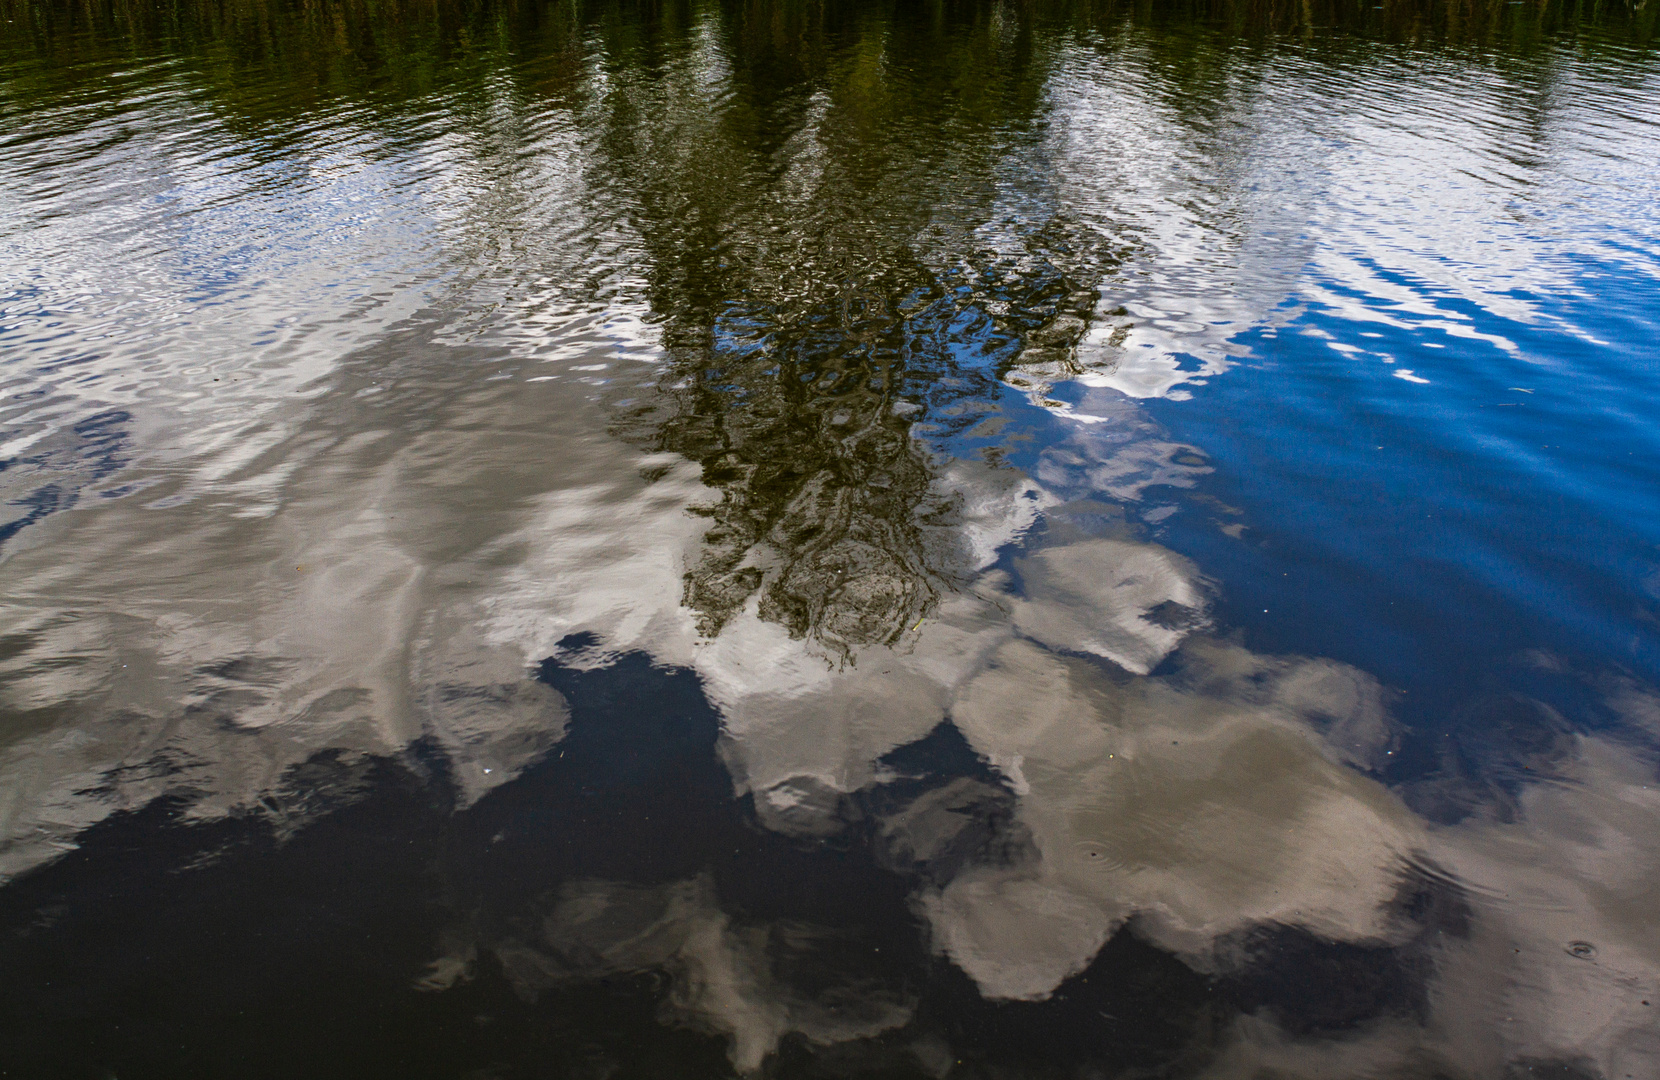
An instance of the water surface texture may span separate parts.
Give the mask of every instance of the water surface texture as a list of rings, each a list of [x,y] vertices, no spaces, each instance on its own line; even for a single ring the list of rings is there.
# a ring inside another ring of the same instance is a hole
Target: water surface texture
[[[0,1070],[16,1077],[736,1077],[1660,1080],[1660,4],[1471,0],[1147,3],[474,0],[0,0]]]

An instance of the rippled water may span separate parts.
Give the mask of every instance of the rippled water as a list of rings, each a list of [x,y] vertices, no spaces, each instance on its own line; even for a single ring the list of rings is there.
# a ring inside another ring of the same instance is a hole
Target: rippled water
[[[0,1067],[15,1076],[641,1076],[1650,1078],[1660,1065],[1660,72],[1654,4],[1321,4],[663,3],[0,0],[0,1002]]]

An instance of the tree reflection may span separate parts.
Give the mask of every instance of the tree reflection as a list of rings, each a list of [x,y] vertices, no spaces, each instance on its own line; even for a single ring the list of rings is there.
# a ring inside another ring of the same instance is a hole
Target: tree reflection
[[[704,511],[714,519],[703,560],[686,575],[686,602],[698,612],[704,633],[715,633],[766,581],[759,612],[799,636],[812,632],[836,648],[893,641],[927,611],[937,588],[917,519],[933,478],[923,451],[909,436],[907,337],[906,300],[934,300],[920,287],[903,292],[902,274],[889,273],[888,280],[849,292],[840,303],[820,305],[787,330],[767,326],[766,312],[731,311],[716,324],[716,345],[702,361],[686,362],[680,413],[662,427],[659,444],[702,462],[705,482],[722,490],[721,502]]]
[[[1020,21],[978,8],[927,24],[896,26],[877,16],[809,21],[780,35],[778,25],[801,21],[799,7],[754,5],[722,22],[719,46],[693,35],[654,44],[664,75],[628,83],[617,92],[611,136],[619,174],[633,176],[653,276],[649,294],[673,362],[662,403],[638,438],[701,463],[704,482],[720,492],[702,556],[686,573],[684,600],[713,635],[756,597],[759,615],[846,658],[858,646],[895,643],[925,617],[953,577],[947,530],[960,497],[941,481],[934,457],[942,443],[984,422],[1011,367],[1031,368],[1033,382],[1067,373],[1110,257],[1099,236],[1064,224],[1051,205],[1000,206],[999,170],[1015,155],[1037,155],[1047,67]],[[684,104],[697,91],[720,105]]]
[[[997,377],[1036,352],[1051,369],[1070,364],[1069,335],[1084,326],[1079,297],[1095,298],[1059,274],[958,274],[930,280],[913,258],[900,255],[880,268],[880,276],[814,307],[787,326],[776,325],[776,310],[735,307],[718,319],[711,348],[677,365],[677,413],[658,432],[657,445],[702,462],[705,482],[722,491],[719,503],[702,511],[713,518],[704,557],[687,575],[685,602],[698,612],[704,633],[715,633],[758,591],[760,616],[842,651],[866,644],[893,643],[925,616],[950,578],[950,552],[939,548],[930,525],[950,523],[960,497],[940,485],[929,444],[980,423],[983,412],[959,404],[998,396]],[[1022,349],[1022,344],[1058,327],[1050,344]],[[917,424],[927,424],[930,441],[912,436]],[[991,303],[1006,309],[1001,319],[987,313]]]

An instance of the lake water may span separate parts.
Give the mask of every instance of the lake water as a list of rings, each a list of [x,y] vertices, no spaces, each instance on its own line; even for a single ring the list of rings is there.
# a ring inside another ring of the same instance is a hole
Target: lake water
[[[1660,4],[1531,0],[1238,3],[368,0],[0,0],[0,1074],[23,1077],[786,1077],[1657,1080],[1660,1063]]]

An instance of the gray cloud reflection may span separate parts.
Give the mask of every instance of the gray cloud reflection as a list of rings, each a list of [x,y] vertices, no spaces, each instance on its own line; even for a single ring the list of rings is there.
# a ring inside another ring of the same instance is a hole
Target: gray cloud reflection
[[[488,944],[518,992],[532,998],[547,990],[586,984],[597,978],[665,972],[671,984],[662,1019],[727,1037],[732,1065],[742,1075],[756,1074],[787,1033],[798,1033],[814,1044],[827,1045],[863,1039],[906,1025],[913,1006],[874,971],[861,978],[842,964],[843,984],[806,991],[791,979],[792,968],[811,965],[814,953],[848,951],[849,943],[833,930],[800,923],[739,926],[722,910],[709,880],[696,879],[654,888],[592,880],[569,884],[540,917],[524,916],[514,934]],[[440,972],[463,970],[460,959],[437,967]]]

